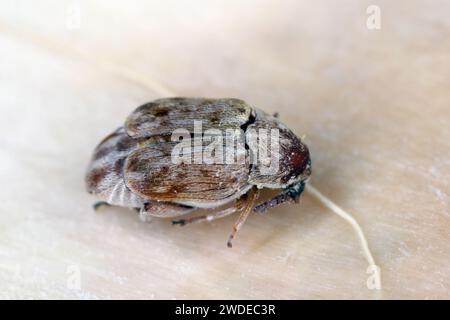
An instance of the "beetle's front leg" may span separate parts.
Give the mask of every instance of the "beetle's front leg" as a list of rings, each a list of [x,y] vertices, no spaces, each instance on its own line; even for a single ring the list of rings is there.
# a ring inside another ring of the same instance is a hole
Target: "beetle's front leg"
[[[298,203],[300,196],[304,190],[305,183],[302,181],[284,190],[279,194],[271,199],[261,204],[257,205],[254,209],[255,212],[261,213],[265,213],[270,209],[278,206],[286,202],[294,202]]]
[[[199,216],[173,221],[171,222],[174,224],[179,224],[183,226],[188,224],[197,223],[208,221],[212,221],[216,219],[225,217],[237,211],[242,211],[238,219],[235,223],[232,231],[230,235],[227,243],[228,247],[232,248],[232,241],[236,236],[237,233],[243,225],[249,215],[252,211],[255,202],[259,195],[259,190],[255,188],[236,201],[236,204],[232,207],[207,215]]]
[[[232,214],[245,208],[248,201],[248,197],[249,196],[245,195],[240,198],[236,200],[235,204],[231,207],[224,209],[220,211],[205,215],[191,217],[189,218],[177,220],[172,220],[172,224],[176,225],[177,224],[184,226],[190,224],[198,223],[207,222],[213,221],[217,219],[223,218]]]

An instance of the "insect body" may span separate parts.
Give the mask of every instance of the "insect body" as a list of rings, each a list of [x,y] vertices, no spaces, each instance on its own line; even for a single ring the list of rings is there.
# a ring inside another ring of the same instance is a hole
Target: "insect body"
[[[87,190],[109,205],[137,208],[142,218],[151,217],[172,218],[187,214],[198,208],[209,209],[232,203],[231,207],[209,214],[173,221],[173,223],[183,225],[217,219],[239,211],[241,212],[228,241],[230,248],[232,240],[251,212],[263,212],[282,203],[297,201],[311,172],[311,163],[308,149],[296,135],[276,118],[248,105],[244,101],[236,99],[168,98],[153,101],[138,108],[129,116],[124,125],[104,139],[96,149],[86,175]],[[282,189],[277,196],[259,205],[255,205],[261,188]]]

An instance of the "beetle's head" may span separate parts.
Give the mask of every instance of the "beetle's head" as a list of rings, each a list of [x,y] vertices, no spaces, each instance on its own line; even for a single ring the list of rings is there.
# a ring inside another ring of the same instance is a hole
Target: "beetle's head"
[[[280,148],[279,146],[280,154],[279,167],[280,175],[279,179],[280,187],[284,188],[299,183],[297,182],[305,181],[311,176],[311,161],[308,147],[291,131],[288,129],[286,130],[280,130]]]
[[[310,177],[311,173],[311,162],[309,150],[307,146],[296,136],[293,134],[288,136],[292,144],[285,148],[281,148],[282,152],[282,159],[286,159],[284,161],[282,160],[280,165],[280,169],[283,173],[283,176],[281,178],[281,184],[285,187],[295,184],[302,181],[306,181]]]
[[[303,143],[301,139],[285,126],[280,126],[279,131],[278,148],[274,150],[269,150],[269,154],[271,159],[271,165],[275,170],[264,171],[260,164],[254,165],[251,170],[250,175],[249,182],[261,188],[287,188],[307,180],[311,174],[311,163],[310,154],[307,146]]]

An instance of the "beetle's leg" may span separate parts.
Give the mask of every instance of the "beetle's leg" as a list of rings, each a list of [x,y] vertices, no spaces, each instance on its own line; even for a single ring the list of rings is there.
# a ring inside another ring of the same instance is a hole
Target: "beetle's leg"
[[[178,224],[182,226],[189,224],[199,223],[208,221],[208,222],[221,218],[225,217],[232,214],[240,209],[239,200],[238,201],[233,207],[230,207],[223,210],[206,215],[190,217],[190,218],[183,219],[177,220],[173,220],[172,223],[174,225]]]
[[[253,188],[250,192],[246,194],[245,203],[241,213],[238,219],[235,223],[233,227],[233,229],[230,235],[228,240],[227,245],[230,249],[232,246],[232,241],[236,236],[237,233],[243,225],[251,212],[257,199],[259,195],[259,190],[255,188]]]
[[[265,213],[270,209],[282,204],[286,202],[294,202],[298,203],[300,196],[304,189],[305,184],[303,181],[290,187],[271,199],[261,204],[257,205],[254,209],[255,212],[261,213]]]
[[[182,226],[189,224],[199,223],[204,222],[208,222],[225,217],[234,213],[237,211],[240,211],[244,209],[247,199],[245,195],[238,199],[237,199],[236,203],[231,207],[224,209],[220,211],[205,215],[190,217],[185,219],[175,220],[171,221],[173,225],[178,224]]]
[[[152,201],[145,203],[139,212],[139,216],[141,220],[145,222],[149,222],[152,217],[168,218],[183,215],[195,210],[195,208],[174,203],[166,202]]]
[[[94,211],[98,211],[101,207],[107,207],[111,206],[110,204],[104,201],[99,201],[101,202],[96,202],[93,206]]]

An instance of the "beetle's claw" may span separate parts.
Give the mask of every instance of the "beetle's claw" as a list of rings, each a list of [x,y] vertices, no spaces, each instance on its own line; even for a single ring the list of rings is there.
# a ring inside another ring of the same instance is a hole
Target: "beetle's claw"
[[[179,224],[180,226],[184,226],[186,223],[187,222],[183,219],[179,220],[172,220],[172,225],[176,225]]]
[[[232,248],[232,240],[234,239],[234,235],[232,233],[229,237],[228,242],[227,240],[227,244],[228,248]]]
[[[95,210],[96,212],[102,207],[107,206],[105,207],[110,206],[109,203],[102,201],[100,202],[98,202],[93,205],[94,212]]]

